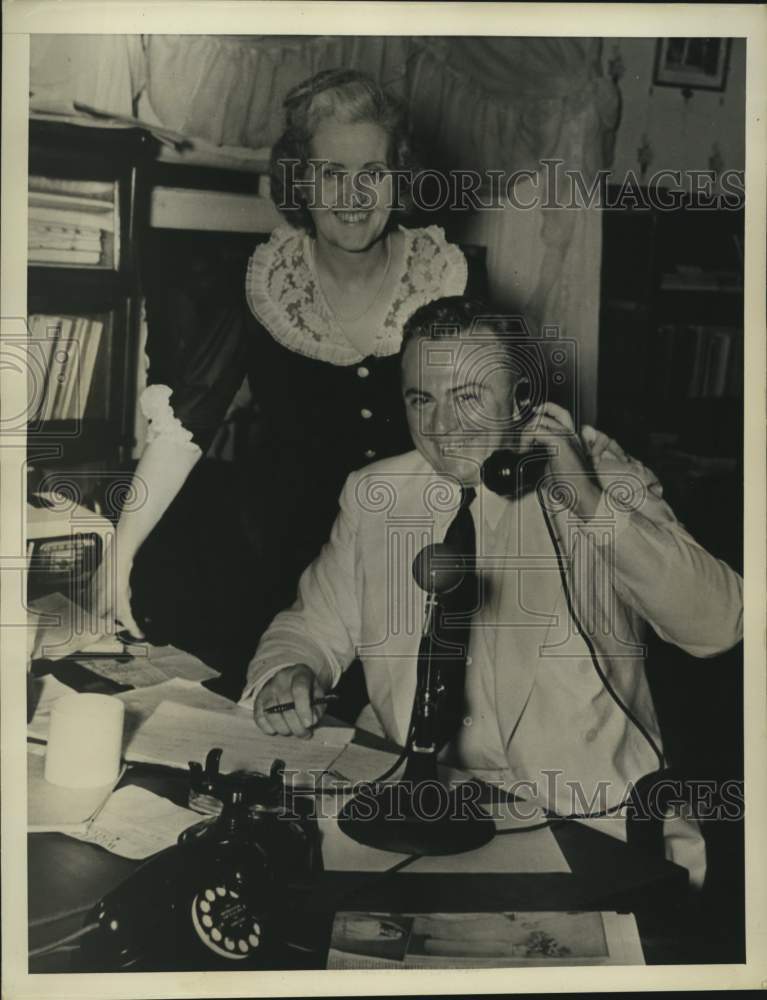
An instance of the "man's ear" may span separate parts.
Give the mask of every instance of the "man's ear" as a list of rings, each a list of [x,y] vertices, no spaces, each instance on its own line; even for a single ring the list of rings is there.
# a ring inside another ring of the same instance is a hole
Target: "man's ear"
[[[521,377],[516,383],[512,390],[512,416],[521,422],[525,421],[529,416],[532,408],[531,389],[530,381],[525,377]]]

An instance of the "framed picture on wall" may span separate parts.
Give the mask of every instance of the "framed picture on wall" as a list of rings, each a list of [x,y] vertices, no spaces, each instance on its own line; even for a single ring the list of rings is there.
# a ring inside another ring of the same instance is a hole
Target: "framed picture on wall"
[[[723,38],[662,38],[657,40],[655,65],[653,79],[653,85],[720,91],[725,91],[731,44],[731,39]]]

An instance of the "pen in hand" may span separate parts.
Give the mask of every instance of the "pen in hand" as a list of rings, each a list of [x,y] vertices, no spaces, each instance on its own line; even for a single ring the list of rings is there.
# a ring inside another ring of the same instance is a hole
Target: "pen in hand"
[[[274,714],[281,714],[295,709],[295,702],[289,702],[270,706],[264,710],[265,715]],[[312,707],[339,699],[337,694],[332,693],[319,698],[313,699],[311,703]]]

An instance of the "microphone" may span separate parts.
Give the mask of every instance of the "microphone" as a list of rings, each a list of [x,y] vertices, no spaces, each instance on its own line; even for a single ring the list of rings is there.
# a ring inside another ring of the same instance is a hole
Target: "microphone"
[[[391,784],[381,784],[352,798],[339,812],[338,828],[358,843],[397,853],[428,855],[448,855],[476,849],[491,840],[495,833],[495,825],[491,817],[477,806],[473,788],[469,797],[457,788],[448,789],[440,782],[437,764],[437,724],[440,710],[441,688],[438,662],[435,653],[435,615],[440,613],[441,599],[456,590],[472,570],[465,557],[450,544],[436,543],[424,547],[414,558],[412,570],[416,583],[427,595],[422,637],[417,659],[416,689],[406,748],[406,767],[401,779]]]
[[[438,597],[452,592],[462,583],[467,571],[466,560],[454,547],[445,543],[435,543],[423,547],[413,561],[412,572],[417,585],[428,594]]]

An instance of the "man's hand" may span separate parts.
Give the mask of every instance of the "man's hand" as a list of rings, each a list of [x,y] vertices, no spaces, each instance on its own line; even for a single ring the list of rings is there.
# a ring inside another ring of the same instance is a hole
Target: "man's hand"
[[[254,716],[256,723],[265,734],[272,735],[297,736],[301,738],[311,738],[313,727],[318,723],[325,711],[325,705],[312,705],[313,701],[324,696],[326,691],[316,674],[306,664],[295,664],[283,668],[261,689],[254,702]],[[266,714],[266,710],[274,705],[293,703],[296,707],[282,713]]]
[[[535,445],[544,447],[549,452],[549,471],[555,482],[562,482],[571,487],[575,501],[574,513],[584,518],[590,518],[596,511],[602,492],[595,470],[605,452],[609,450],[622,460],[627,460],[627,456],[614,441],[606,435],[587,425],[582,428],[580,434],[576,432],[571,416],[565,409],[553,403],[547,403],[535,408],[528,426],[520,431],[520,442],[524,451]]]

